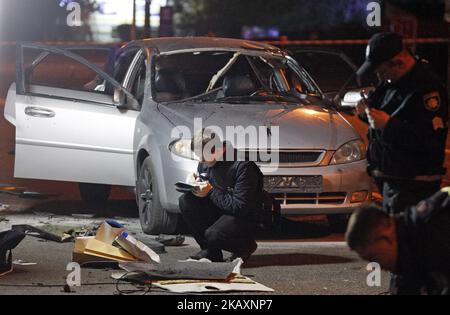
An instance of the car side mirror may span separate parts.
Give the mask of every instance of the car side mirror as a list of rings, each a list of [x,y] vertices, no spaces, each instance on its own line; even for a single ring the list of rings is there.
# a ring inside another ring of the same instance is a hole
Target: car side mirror
[[[340,107],[354,108],[357,106],[358,102],[362,100],[361,93],[361,91],[357,90],[359,91],[348,91],[344,96],[340,103]]]
[[[368,94],[374,90],[374,88],[372,87],[365,87],[367,88],[363,88],[347,91],[340,103],[340,106],[343,107],[352,108],[356,108],[358,102],[362,100],[361,92],[362,93],[363,93],[367,96]]]
[[[116,107],[123,108],[125,105],[127,100],[126,95],[123,90],[124,89],[115,88],[114,90],[113,99],[113,103]]]

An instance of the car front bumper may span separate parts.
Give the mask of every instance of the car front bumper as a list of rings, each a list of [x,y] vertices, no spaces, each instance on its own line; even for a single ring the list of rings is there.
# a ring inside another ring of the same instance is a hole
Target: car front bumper
[[[262,172],[266,176],[315,176],[320,175],[323,179],[323,186],[322,193],[318,194],[298,194],[297,192],[288,190],[283,193],[283,197],[279,192],[273,195],[282,202],[282,215],[287,216],[291,216],[315,214],[338,214],[351,213],[356,208],[369,199],[371,195],[371,182],[369,177],[366,172],[367,162],[364,160],[352,163],[339,165],[331,165],[320,167],[294,168],[277,168],[277,169],[261,167]],[[164,208],[171,212],[179,212],[178,205],[178,200],[181,194],[175,190],[175,183],[179,181],[184,181],[197,169],[197,161],[183,160],[176,162],[166,159],[165,170],[163,178],[163,182],[165,194],[161,199]],[[366,192],[366,199],[359,202],[352,202],[352,195],[356,192]]]
[[[313,214],[338,214],[351,213],[356,208],[371,198],[371,181],[366,171],[367,164],[366,160],[351,163],[338,165],[331,165],[319,167],[299,168],[279,168],[275,170],[268,168],[260,167],[265,176],[315,176],[319,175],[323,177],[322,193],[299,193],[287,190],[281,193],[277,192],[273,194],[275,198],[281,202],[282,215],[287,216],[291,216]],[[360,198],[356,200],[352,200],[352,196],[355,197],[356,193],[365,195],[364,201]]]

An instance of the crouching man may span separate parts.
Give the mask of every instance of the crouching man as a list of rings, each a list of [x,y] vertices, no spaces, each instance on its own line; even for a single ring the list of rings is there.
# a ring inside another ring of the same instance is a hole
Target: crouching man
[[[416,205],[407,209],[404,213],[393,216],[389,216],[379,207],[375,205],[364,206],[357,210],[351,217],[346,234],[346,239],[350,248],[358,253],[361,258],[370,262],[378,262],[383,269],[390,271],[394,274],[391,280],[391,294],[414,295],[420,294],[439,295],[450,295],[450,197],[447,192],[442,191]]]
[[[215,134],[210,131],[203,129],[196,134],[192,140],[191,146],[196,155],[201,158],[196,177],[201,189],[193,193],[186,193],[180,197],[179,202],[181,213],[187,225],[202,250],[190,258],[199,259],[206,258],[214,262],[224,261],[222,250],[228,251],[233,254],[226,261],[231,261],[239,257],[246,261],[256,249],[257,245],[254,239],[254,232],[258,222],[262,207],[263,193],[263,179],[262,174],[254,162],[238,161],[234,160],[230,161],[225,160],[227,146]]]

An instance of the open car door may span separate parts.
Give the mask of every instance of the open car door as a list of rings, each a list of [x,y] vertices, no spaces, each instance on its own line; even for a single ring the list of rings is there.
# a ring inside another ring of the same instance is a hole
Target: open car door
[[[371,76],[361,79],[356,76],[356,72],[358,68],[355,64],[346,54],[341,51],[337,50],[321,48],[302,48],[298,49],[290,50],[294,59],[309,73],[327,98],[331,100],[335,98],[337,93],[342,92],[354,92],[347,95],[347,98],[342,101],[342,106],[347,106],[351,104],[356,104],[361,98],[360,94],[362,90],[367,91],[371,90],[377,85],[378,81],[375,76]],[[345,83],[345,91],[340,91]],[[350,96],[351,100],[346,100]]]
[[[9,90],[5,108],[5,118],[16,126],[15,177],[125,186],[135,186],[133,143],[136,121],[140,111],[128,109],[137,107],[135,97],[110,75],[98,65],[73,52],[76,48],[64,49],[37,44],[19,44],[17,52],[17,82]],[[117,102],[117,94],[122,101],[126,99],[127,104]]]

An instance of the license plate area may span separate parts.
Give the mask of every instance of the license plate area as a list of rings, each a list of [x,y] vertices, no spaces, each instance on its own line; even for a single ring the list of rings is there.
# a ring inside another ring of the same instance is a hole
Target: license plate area
[[[301,193],[323,193],[323,177],[318,175],[319,176],[314,176],[264,176],[264,189],[270,193],[283,193],[287,192],[294,193],[296,192]]]

